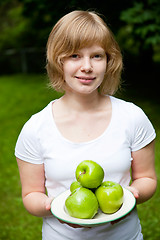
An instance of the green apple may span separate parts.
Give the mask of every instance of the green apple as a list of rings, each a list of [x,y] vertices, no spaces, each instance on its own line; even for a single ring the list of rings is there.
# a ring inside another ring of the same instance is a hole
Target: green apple
[[[115,212],[120,208],[123,203],[123,189],[120,184],[110,181],[106,181],[102,183],[101,186],[96,189],[95,194],[98,200],[101,211],[108,214],[111,214]]]
[[[77,166],[76,171],[76,178],[79,183],[84,187],[94,189],[92,188],[96,188],[102,183],[104,176],[104,172],[102,167],[97,163],[91,160],[84,160]]]
[[[73,184],[70,185],[70,191],[72,192],[77,189],[83,186],[77,181],[75,181],[71,183]]]
[[[98,210],[98,202],[96,197],[94,193],[90,190],[86,188],[81,187],[77,189],[69,195],[65,202],[65,206],[68,214],[73,217],[83,219],[90,219],[94,217]]]

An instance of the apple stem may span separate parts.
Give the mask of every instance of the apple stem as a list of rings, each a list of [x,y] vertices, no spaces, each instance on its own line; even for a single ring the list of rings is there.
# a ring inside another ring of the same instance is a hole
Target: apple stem
[[[83,173],[82,171],[80,175],[79,175],[77,180],[79,181],[80,176],[86,173],[85,169]]]

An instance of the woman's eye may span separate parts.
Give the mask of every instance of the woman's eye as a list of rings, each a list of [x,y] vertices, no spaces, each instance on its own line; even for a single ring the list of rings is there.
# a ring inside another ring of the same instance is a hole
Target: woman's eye
[[[93,57],[97,59],[101,58],[103,57],[99,54],[97,54]]]
[[[74,59],[75,59],[79,58],[78,54],[72,54],[70,57]]]

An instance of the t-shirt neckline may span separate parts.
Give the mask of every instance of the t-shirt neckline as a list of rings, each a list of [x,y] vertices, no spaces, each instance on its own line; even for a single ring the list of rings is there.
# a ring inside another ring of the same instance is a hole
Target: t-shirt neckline
[[[62,140],[70,144],[75,145],[84,145],[93,143],[98,141],[109,132],[111,128],[112,123],[113,125],[114,113],[114,104],[113,97],[111,96],[109,96],[111,103],[111,108],[112,110],[111,117],[110,121],[108,125],[102,134],[96,138],[93,139],[93,140],[81,142],[74,142],[70,140],[63,136],[63,135],[58,128],[55,122],[52,110],[52,104],[59,99],[56,99],[50,102],[49,106],[50,116],[51,122],[55,132],[55,129],[57,134],[61,139]]]

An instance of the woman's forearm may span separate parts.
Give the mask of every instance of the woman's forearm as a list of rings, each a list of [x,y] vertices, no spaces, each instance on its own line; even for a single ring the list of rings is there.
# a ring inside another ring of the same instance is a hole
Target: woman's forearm
[[[134,189],[135,191],[135,195],[137,195],[137,204],[139,204],[144,202],[148,200],[152,197],[156,190],[157,184],[157,180],[153,178],[149,178],[145,177],[147,178],[140,178],[133,181],[130,187],[132,188],[130,189],[133,193],[134,195]]]
[[[31,214],[35,216],[42,217],[44,217],[52,215],[50,210],[50,206],[52,199],[47,196],[46,194],[39,192],[32,192],[23,197],[23,203],[27,211]]]

